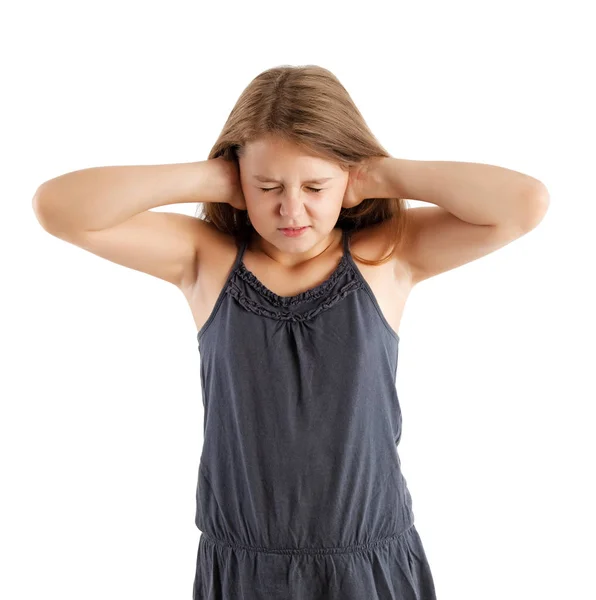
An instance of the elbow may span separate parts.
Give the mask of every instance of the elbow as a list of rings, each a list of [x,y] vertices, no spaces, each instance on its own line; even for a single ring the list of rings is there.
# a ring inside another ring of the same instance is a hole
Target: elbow
[[[45,231],[51,232],[56,221],[55,216],[56,212],[51,199],[46,187],[45,189],[43,183],[36,191],[32,199],[32,209],[38,221]]]
[[[534,180],[522,196],[522,202],[524,206],[522,213],[521,225],[524,231],[528,232],[538,226],[545,216],[548,210],[550,203],[550,195],[545,185],[538,180]]]
[[[32,202],[32,208],[37,219],[40,224],[43,228],[47,230],[48,220],[48,205],[47,196],[42,192],[43,184],[36,191],[33,197]]]
[[[44,197],[41,193],[41,186],[35,193],[32,200],[32,208],[35,215],[38,221],[45,229],[45,225],[47,221],[47,206]]]

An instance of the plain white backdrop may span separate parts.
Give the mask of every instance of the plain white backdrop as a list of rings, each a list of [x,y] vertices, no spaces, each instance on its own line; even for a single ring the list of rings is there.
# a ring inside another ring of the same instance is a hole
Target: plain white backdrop
[[[12,600],[39,598],[190,600],[199,534],[194,524],[195,489],[202,442],[203,414],[196,329],[184,296],[171,284],[105,260],[49,235],[37,222],[30,202],[40,183],[66,172],[94,166],[190,162],[206,159],[236,99],[253,77],[274,65],[318,64],[332,71],[347,88],[374,133],[393,157],[413,159],[482,162],[522,171],[543,181],[551,194],[550,210],[537,229],[493,254],[421,283],[410,295],[402,321],[397,385],[404,420],[399,455],[412,497],[416,522],[433,572],[439,600],[596,598],[595,566],[594,322],[595,93],[592,86],[596,45],[586,3],[494,2],[239,3],[172,2],[21,2],[3,10],[1,43],[5,91],[2,96],[2,297],[0,453],[0,597]],[[195,203],[162,208],[194,215]]]

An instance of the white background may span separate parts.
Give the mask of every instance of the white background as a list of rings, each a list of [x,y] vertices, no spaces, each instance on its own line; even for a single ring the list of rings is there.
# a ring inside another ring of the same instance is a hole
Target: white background
[[[596,598],[594,535],[594,335],[594,135],[594,22],[587,18],[588,3],[496,2],[237,3],[223,2],[58,2],[21,2],[3,10],[1,44],[5,90],[2,95],[2,297],[0,453],[1,459],[0,596],[7,599],[190,599],[199,533],[194,524],[195,490],[203,424],[196,328],[183,295],[173,285],[105,260],[49,235],[37,222],[30,202],[40,183],[66,172],[93,166],[189,162],[206,159],[236,99],[251,79],[267,68],[284,64],[318,64],[332,71],[347,88],[374,133],[393,157],[482,162],[522,171],[545,182],[552,198],[548,213],[537,229],[493,254],[421,283],[411,294],[402,321],[397,385],[404,418],[399,453],[414,505],[416,521],[433,572],[439,600]],[[195,215],[196,204],[181,204],[162,208]]]

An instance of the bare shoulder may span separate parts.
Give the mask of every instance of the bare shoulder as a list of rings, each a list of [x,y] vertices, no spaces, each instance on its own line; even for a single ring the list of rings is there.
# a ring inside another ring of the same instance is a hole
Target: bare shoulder
[[[197,239],[197,270],[200,270],[202,263],[209,261],[213,258],[217,258],[221,253],[226,254],[232,253],[235,256],[237,249],[234,236],[219,230],[213,223],[200,219],[199,220],[201,232],[200,239]]]
[[[350,246],[352,254],[365,259],[374,261],[382,259],[391,251],[391,257],[387,262],[377,266],[368,265],[362,262],[358,263],[360,269],[366,272],[372,269],[381,269],[385,274],[390,273],[397,283],[403,287],[409,287],[411,283],[411,270],[404,251],[395,244],[394,234],[389,220],[356,231],[352,234]],[[353,256],[354,260],[358,262],[358,258]]]
[[[234,236],[221,231],[212,223],[201,219],[197,219],[197,233],[195,245],[195,268],[193,276],[188,281],[182,290],[186,295],[190,295],[200,282],[208,278],[217,278],[221,273],[225,273],[234,261],[237,253],[237,247]]]

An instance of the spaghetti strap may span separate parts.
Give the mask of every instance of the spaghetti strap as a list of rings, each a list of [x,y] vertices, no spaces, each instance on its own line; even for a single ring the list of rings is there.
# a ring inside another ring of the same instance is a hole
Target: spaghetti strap
[[[351,230],[344,229],[342,234],[343,238],[343,252],[345,256],[350,255],[349,240],[351,234]]]
[[[239,265],[242,261],[244,255],[250,239],[249,233],[243,236],[238,245],[238,250],[236,258],[233,267],[232,271],[236,270]]]

